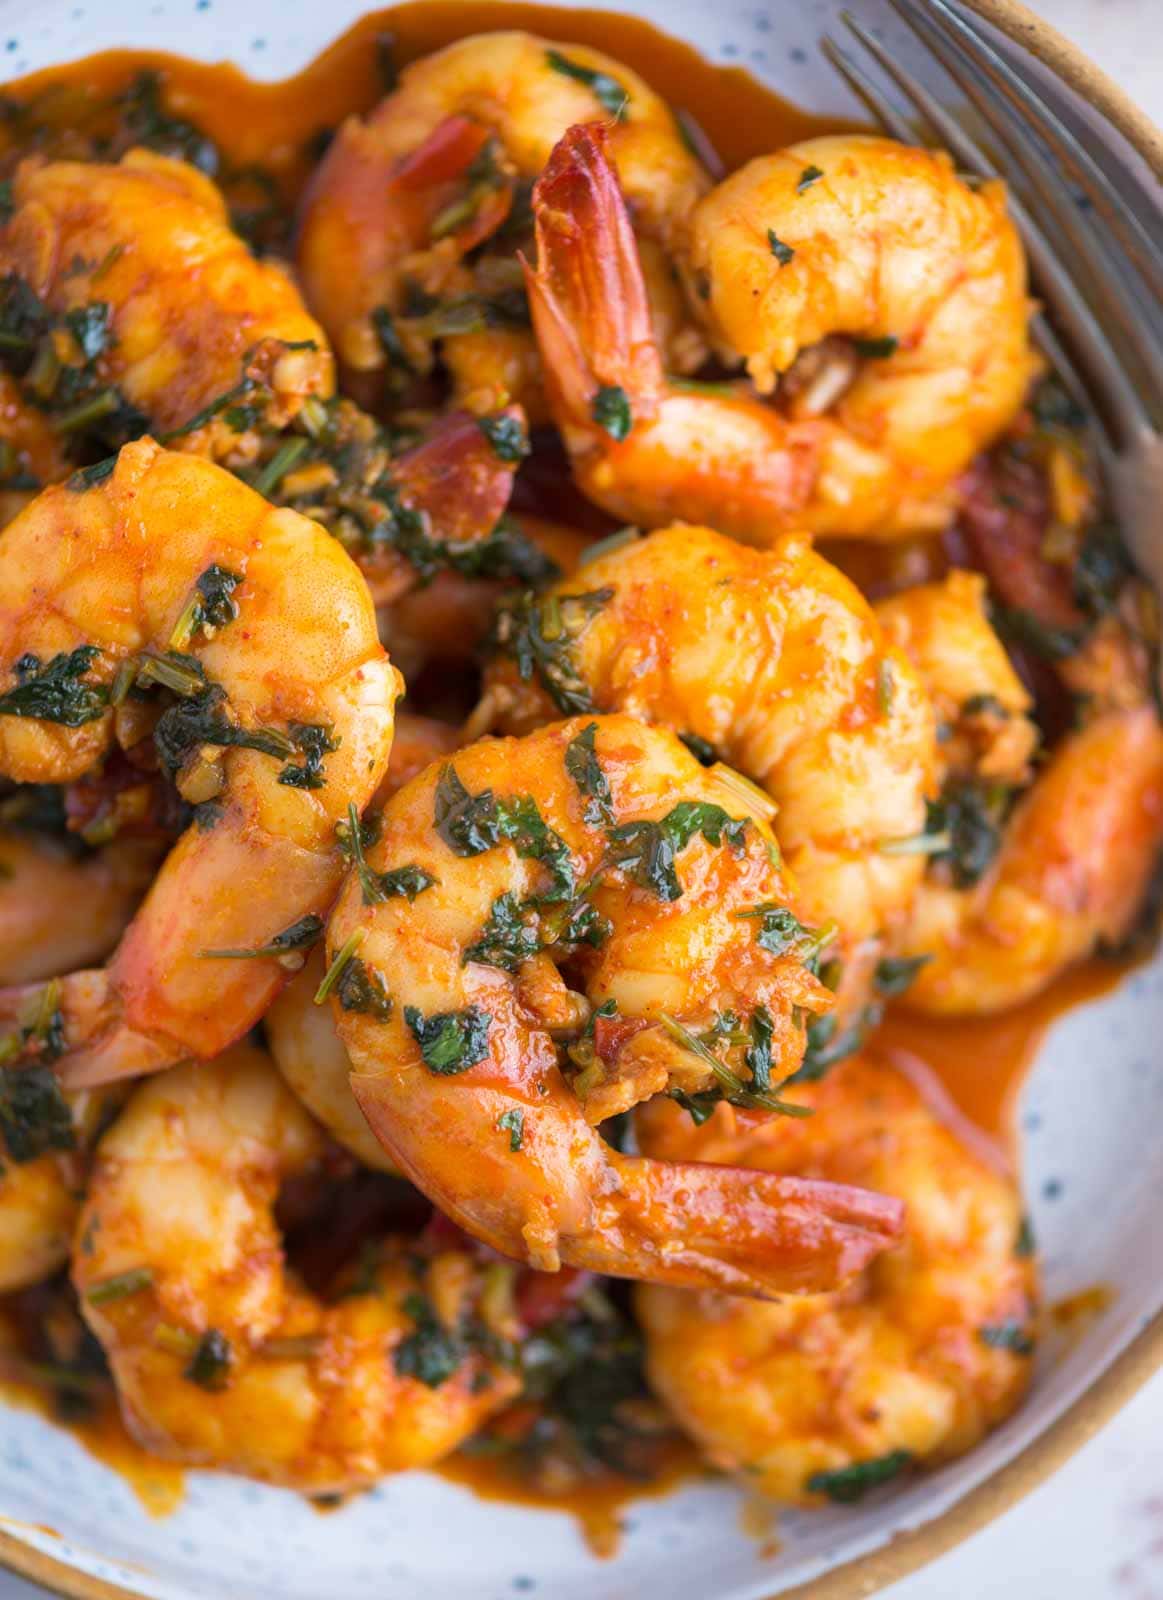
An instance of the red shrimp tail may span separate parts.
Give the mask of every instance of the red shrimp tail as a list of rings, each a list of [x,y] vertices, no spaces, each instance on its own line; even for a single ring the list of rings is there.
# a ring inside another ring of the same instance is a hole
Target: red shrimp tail
[[[646,288],[628,210],[606,148],[608,130],[603,123],[575,125],[559,141],[533,191],[537,261],[536,270],[523,260],[531,314],[558,422],[590,424],[593,397],[599,388],[620,387],[630,400],[636,420],[654,415],[665,385],[662,364],[655,340]]]
[[[899,1199],[848,1186],[703,1163],[670,1163],[625,1158],[617,1164],[622,1188],[608,1205],[615,1216],[581,1250],[570,1248],[568,1260],[603,1272],[688,1288],[716,1288],[732,1294],[771,1298],[786,1293],[825,1293],[845,1284],[901,1238],[905,1208]]]

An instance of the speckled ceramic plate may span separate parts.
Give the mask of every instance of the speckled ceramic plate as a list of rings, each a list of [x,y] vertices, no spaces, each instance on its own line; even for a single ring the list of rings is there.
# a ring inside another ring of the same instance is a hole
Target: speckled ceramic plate
[[[474,1500],[467,1491],[428,1474],[397,1476],[335,1514],[321,1516],[293,1495],[220,1476],[192,1474],[179,1510],[152,1521],[123,1480],[89,1456],[72,1438],[32,1415],[0,1408],[0,1560],[71,1595],[250,1600],[508,1600],[523,1594],[570,1600],[616,1600],[649,1591],[677,1600],[757,1600],[810,1583],[813,1597],[862,1594],[947,1545],[1004,1505],[1069,1450],[1163,1353],[1163,1230],[1157,1225],[1163,1184],[1162,960],[1054,1026],[1025,1091],[1021,1117],[1025,1183],[1052,1302],[1104,1284],[1110,1303],[1072,1347],[1042,1349],[1033,1394],[1024,1409],[967,1460],[846,1509],[780,1517],[778,1555],[767,1553],[741,1529],[739,1492],[725,1483],[692,1485],[631,1508],[620,1553],[598,1564],[567,1516]],[[231,58],[258,77],[284,76],[302,65],[362,11],[359,0],[87,0],[4,0],[0,5],[0,60],[6,77],[111,46],[159,47],[209,60]],[[853,110],[816,50],[819,36],[840,9],[830,0],[643,0],[634,9],[725,64],[744,66],[802,105],[826,112]],[[1046,59],[1062,60],[1061,45],[1008,0],[977,0]],[[1092,75],[1086,89],[1151,156],[1152,132],[1110,85]],[[884,23],[879,0],[851,0],[859,15]],[[1086,72],[1066,51],[1068,70]]]

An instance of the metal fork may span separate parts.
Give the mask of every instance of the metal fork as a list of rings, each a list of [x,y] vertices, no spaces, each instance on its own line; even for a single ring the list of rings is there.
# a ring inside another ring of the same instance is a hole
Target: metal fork
[[[890,4],[971,103],[1005,158],[1003,171],[948,109],[847,11],[841,17],[850,34],[908,102],[915,122],[889,98],[859,60],[830,36],[822,42],[825,55],[893,138],[948,148],[965,172],[982,177],[1005,176],[1010,183],[1009,206],[1026,244],[1034,287],[1050,314],[1035,318],[1035,337],[1064,386],[1091,417],[1092,438],[1109,497],[1133,559],[1163,601],[1163,259],[1156,232],[1163,223],[1163,211],[1145,217],[1133,211],[1092,156],[1037,91],[992,44],[978,24],[947,0],[889,0]],[[1094,210],[1084,213],[1062,169]]]

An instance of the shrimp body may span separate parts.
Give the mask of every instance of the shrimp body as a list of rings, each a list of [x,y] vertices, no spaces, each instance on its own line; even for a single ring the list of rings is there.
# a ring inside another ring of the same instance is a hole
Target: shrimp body
[[[308,395],[329,395],[334,385],[333,362],[320,328],[307,311],[287,272],[273,262],[257,261],[229,225],[225,202],[213,183],[189,164],[138,149],[113,164],[79,162],[23,163],[13,179],[13,214],[0,231],[0,275],[12,275],[56,317],[100,318],[104,332],[94,359],[99,388],[115,391],[123,404],[139,415],[131,431],[181,432],[181,447],[218,455],[236,446],[236,432],[218,413],[191,430],[198,415],[233,390],[239,399],[263,397],[263,423],[276,429],[292,419]]]
[[[700,1091],[716,1081],[703,1056],[676,1042],[731,1011],[742,1028],[762,1010],[763,1078],[777,1084],[803,1055],[803,1019],[831,1002],[801,954],[773,955],[756,940],[756,907],[790,903],[791,890],[738,797],[705,772],[672,736],[621,716],[559,723],[519,740],[483,740],[421,774],[392,798],[367,864],[388,885],[406,871],[425,886],[410,900],[396,892],[367,904],[359,877],[349,880],[328,926],[327,951],[338,977],[336,1021],[353,1063],[352,1088],[373,1129],[395,1162],[448,1216],[502,1252],[548,1272],[566,1263],[609,1273],[762,1293],[835,1283],[884,1246],[900,1217],[869,1196],[781,1181],[772,1188],[749,1172],[650,1163],[617,1154],[589,1125],[673,1083]],[[594,1023],[589,1072],[579,1094],[564,1078],[559,1042],[584,1034]],[[677,818],[708,823],[671,855]],[[562,961],[586,993],[568,989],[557,967]],[[591,1004],[617,1008],[614,1022],[592,1016]]]
[[[1021,1200],[1014,1184],[953,1138],[906,1079],[874,1058],[857,1056],[801,1091],[814,1117],[788,1127],[722,1106],[701,1129],[661,1102],[638,1113],[641,1145],[655,1156],[734,1162],[870,1185],[908,1202],[904,1238],[846,1290],[764,1305],[709,1292],[691,1296],[653,1285],[638,1286],[635,1303],[647,1340],[647,1372],[652,1386],[717,1467],[744,1475],[747,1485],[779,1501],[820,1506],[834,1483],[836,1499],[861,1463],[934,1465],[966,1452],[1018,1405],[1030,1378],[1035,1290],[1034,1262],[1021,1252]]]
[[[611,134],[611,152],[644,234],[665,242],[710,180],[686,146],[667,104],[630,68],[587,46],[555,43],[521,31],[501,31],[465,38],[405,68],[398,87],[363,121],[352,117],[340,130],[312,179],[301,213],[297,265],[308,301],[326,327],[343,362],[359,372],[382,370],[389,359],[370,317],[381,306],[394,315],[404,306],[406,279],[418,283],[430,294],[464,293],[462,256],[492,233],[509,214],[515,185],[539,176],[555,143],[571,124],[620,107]],[[462,384],[480,387],[475,361],[481,335],[469,332],[475,355],[464,354]],[[524,364],[523,341],[503,338],[506,358]]]
[[[935,761],[934,719],[917,675],[901,652],[886,642],[868,605],[853,585],[801,537],[785,536],[769,551],[754,551],[706,528],[678,525],[597,557],[549,591],[549,606],[587,592],[608,595],[573,643],[569,658],[581,692],[599,712],[621,711],[707,742],[721,759],[764,787],[778,807],[772,824],[810,923],[837,923],[846,951],[901,921],[924,872],[920,859],[879,854],[879,841],[921,828]],[[521,630],[501,628],[502,657],[492,667],[490,682],[507,727],[518,730],[548,719],[562,702],[559,651],[554,678],[523,678]]]
[[[384,1249],[370,1290],[355,1290],[327,1303],[304,1289],[287,1267],[273,1209],[281,1182],[309,1170],[324,1154],[325,1141],[259,1050],[238,1045],[213,1063],[178,1068],[141,1086],[99,1147],[74,1253],[73,1274],[86,1320],[106,1350],[128,1426],[145,1448],[169,1459],[229,1470],[315,1494],[365,1487],[385,1473],[435,1462],[453,1449],[518,1390],[518,1379],[478,1354],[465,1352],[452,1372],[432,1386],[413,1375],[404,1346],[418,1330],[412,1303],[438,1275],[465,1281],[474,1271],[464,1252],[446,1252],[425,1271],[401,1250]],[[128,1272],[139,1282],[136,1293],[108,1293]]]
[[[1035,367],[1027,345],[1024,261],[999,188],[971,193],[939,157],[878,139],[813,140],[751,163],[697,202],[677,247],[678,259],[727,356],[743,358],[759,391],[767,393],[798,356],[834,334],[853,335],[877,347],[860,368],[848,345],[786,410],[741,393],[684,390],[666,378],[624,201],[606,154],[603,128],[573,127],[557,146],[534,192],[538,265],[525,271],[553,409],[583,490],[612,513],[651,527],[679,518],[708,522],[737,537],[761,545],[788,527],[837,535],[894,536],[946,523],[954,477],[1017,412]],[[798,192],[814,156],[832,169]],[[831,198],[838,189],[863,195],[858,205]],[[843,397],[824,393],[839,373]],[[613,392],[622,407],[609,426]]]
[[[262,1021],[272,1060],[295,1095],[336,1141],[357,1156],[365,1166],[394,1173],[395,1167],[369,1127],[352,1094],[350,1085],[351,1061],[338,1034],[330,1008],[313,1003],[326,972],[322,951],[314,950],[302,970],[282,991]],[[441,722],[404,712],[397,715],[389,768],[368,814],[373,817],[399,788],[437,759],[458,749],[461,742],[455,729]]]
[[[47,1142],[38,1136],[47,1124],[43,1112],[29,1120],[35,1143],[24,1144],[2,1125],[10,1120],[12,1107],[0,1121],[0,1295],[23,1289],[51,1277],[67,1260],[81,1207],[91,1147],[122,1095],[119,1088],[113,1087],[70,1094],[57,1109],[68,1114],[53,1119],[51,1137]]]
[[[68,1049],[60,1075],[70,1088],[194,1055],[210,1057],[256,1022],[287,976],[275,957],[207,961],[204,951],[265,948],[276,934],[327,909],[343,873],[334,825],[373,795],[387,766],[398,678],[379,644],[368,588],[343,550],[318,527],[289,510],[276,511],[230,474],[199,458],[166,452],[147,440],[124,447],[112,471],[95,485],[47,489],[6,531],[0,554],[0,680],[13,686],[0,714],[0,772],[19,781],[66,783],[90,770],[119,737],[139,744],[147,733],[186,799],[214,805],[181,836],[107,968],[66,978],[64,1002]],[[157,661],[182,697],[156,724],[109,702],[109,686],[124,665],[132,676]],[[199,578],[226,588],[229,602],[205,628]],[[14,715],[13,688],[35,697]],[[22,995],[8,990],[4,1006],[20,1010]]]
[[[22,509],[36,490],[65,476],[69,468],[62,440],[53,430],[44,414],[25,400],[15,379],[7,373],[0,373],[0,457],[4,461],[0,473],[0,529]]]
[[[941,735],[937,753],[941,780],[951,775],[1016,785],[1025,783],[1040,734],[1031,718],[1032,703],[986,613],[986,581],[978,574],[954,569],[941,582],[915,585],[875,604],[874,612],[885,634],[912,663],[932,701]]]
[[[1061,742],[1012,812],[994,863],[974,888],[962,889],[930,880],[920,893],[901,941],[903,955],[927,957],[903,1001],[912,1009],[950,1016],[998,1013],[1029,998],[1100,945],[1116,946],[1133,927],[1163,848],[1163,730],[1152,705],[1105,712]]]
[[[149,885],[158,861],[159,849],[152,841],[130,838],[118,840],[79,858],[59,839],[15,829],[0,831],[0,984],[31,983],[101,961],[112,951]]]

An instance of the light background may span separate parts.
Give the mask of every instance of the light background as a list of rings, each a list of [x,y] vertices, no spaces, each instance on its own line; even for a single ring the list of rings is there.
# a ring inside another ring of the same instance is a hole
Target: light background
[[[1163,1373],[1159,1374],[1118,1417],[1048,1483],[984,1531],[935,1564],[888,1590],[884,1600],[1011,1600],[1163,1600]],[[1163,122],[1163,0],[1026,0],[1041,14],[1085,48],[1157,121]],[[0,1600],[44,1600],[44,1591],[0,1573]],[[595,1600],[601,1600],[600,1568],[595,1570]]]

